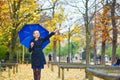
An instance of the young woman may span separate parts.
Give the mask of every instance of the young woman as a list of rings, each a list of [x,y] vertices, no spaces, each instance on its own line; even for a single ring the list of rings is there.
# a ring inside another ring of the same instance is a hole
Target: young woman
[[[46,64],[46,62],[44,54],[42,50],[42,43],[47,40],[53,35],[60,30],[58,29],[56,29],[56,30],[50,33],[47,37],[43,38],[40,37],[40,32],[37,30],[36,29],[33,33],[34,38],[35,39],[31,40],[30,45],[29,52],[32,52],[31,60],[33,72],[34,74],[34,80],[40,80],[41,76],[41,69],[45,68],[44,67],[44,64]]]

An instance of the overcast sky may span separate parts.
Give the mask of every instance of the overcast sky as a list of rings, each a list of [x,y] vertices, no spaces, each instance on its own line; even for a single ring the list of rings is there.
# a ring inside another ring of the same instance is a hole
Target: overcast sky
[[[59,0],[57,4],[56,5],[55,13],[57,13],[60,6],[62,6],[62,7],[64,10],[64,15],[67,16],[66,20],[63,22],[62,27],[66,28],[63,30],[67,30],[69,28],[67,27],[72,27],[74,23],[79,23],[79,25],[83,25],[84,23],[83,16],[82,18],[83,15],[81,14],[85,13],[85,5],[84,1],[86,0]],[[38,2],[41,8],[41,5],[43,9],[47,8],[52,7],[53,4],[52,4],[51,0],[38,0]],[[90,10],[89,11],[89,15],[94,12],[95,8],[94,5],[95,7],[95,0],[89,0],[89,4]],[[97,9],[99,9],[103,6],[100,4],[102,3],[98,4],[100,0],[96,0],[97,2],[96,1],[97,7]],[[52,16],[52,10],[48,10],[44,12],[47,12],[49,16]]]

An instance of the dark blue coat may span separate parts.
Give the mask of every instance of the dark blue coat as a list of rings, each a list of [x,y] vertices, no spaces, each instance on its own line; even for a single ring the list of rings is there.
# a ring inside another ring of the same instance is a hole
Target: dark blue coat
[[[36,69],[40,69],[44,68],[44,64],[46,64],[46,62],[44,54],[42,50],[42,43],[47,40],[53,35],[56,33],[52,32],[48,35],[48,36],[44,38],[39,38],[36,42],[35,39],[31,40],[30,44],[32,41],[34,44],[33,48],[32,49],[30,45],[29,52],[32,52],[31,58],[32,68],[34,69],[38,68]]]

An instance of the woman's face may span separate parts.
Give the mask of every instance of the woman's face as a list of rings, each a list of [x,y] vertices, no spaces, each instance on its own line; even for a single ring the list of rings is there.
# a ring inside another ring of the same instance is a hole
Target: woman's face
[[[36,38],[39,38],[40,36],[39,30],[38,32],[37,30],[33,32],[33,36]]]

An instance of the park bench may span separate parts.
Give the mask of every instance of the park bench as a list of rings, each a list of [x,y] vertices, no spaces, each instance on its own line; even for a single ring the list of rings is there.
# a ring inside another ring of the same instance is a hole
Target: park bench
[[[85,64],[83,64],[77,63],[79,64],[75,63],[76,64],[72,63],[73,64],[66,63],[68,64],[59,64],[58,67],[62,69],[62,73],[61,77],[62,75],[62,80],[64,80],[64,69],[86,69],[87,68]],[[101,67],[106,67],[103,65],[91,65],[88,67],[94,67],[92,66],[100,68]],[[58,77],[60,77],[60,72],[58,70]]]
[[[14,70],[12,71],[13,73],[14,74],[18,72],[18,63],[1,63],[1,67],[5,68],[4,69],[8,68],[8,74],[9,78],[11,74],[10,72],[10,69]]]
[[[48,68],[49,68],[51,64],[51,71],[54,71],[53,68],[54,65],[58,65],[60,63],[58,62],[48,62]],[[62,63],[67,63],[65,62],[59,62]]]
[[[120,80],[120,67],[106,66],[108,67],[103,67],[99,68],[93,67],[86,68],[86,75],[87,73],[89,77],[88,78],[89,80],[93,80],[93,76],[95,76],[101,78],[105,80]],[[119,75],[118,76],[118,74],[119,74]]]
[[[6,69],[2,67],[1,62],[0,63],[0,71],[2,71]]]
[[[49,61],[48,63],[48,67],[51,65],[58,65],[59,62],[52,62]],[[67,63],[65,62],[60,62],[61,63]]]
[[[2,71],[6,69],[1,66],[1,61],[0,63],[0,77],[4,77],[2,75]]]
[[[51,66],[51,71],[54,71],[53,66],[55,65],[59,66],[57,65],[63,65],[68,64],[66,65],[70,64],[68,65],[74,65],[72,64],[77,65],[81,65],[83,63],[75,62],[69,62],[71,63],[63,62],[48,62],[48,68],[50,64]]]

